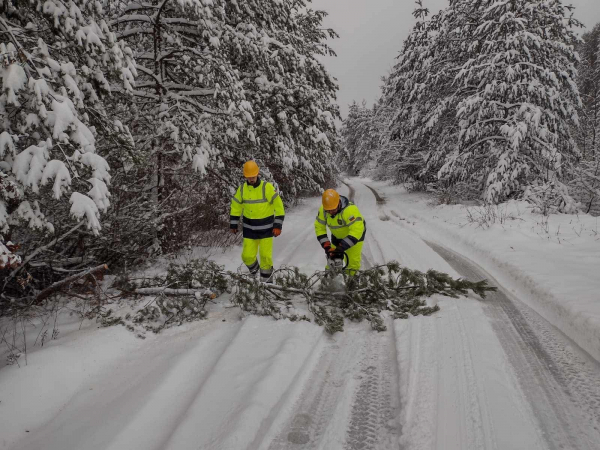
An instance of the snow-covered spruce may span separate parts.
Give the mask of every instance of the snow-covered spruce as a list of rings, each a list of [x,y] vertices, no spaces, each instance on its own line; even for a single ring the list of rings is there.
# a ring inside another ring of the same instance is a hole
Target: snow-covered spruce
[[[344,121],[341,133],[344,140],[344,144],[338,155],[341,166],[347,171],[349,175],[355,175],[368,166],[373,159],[374,154],[379,146],[381,133],[377,124],[384,123],[377,114],[377,104],[372,108],[368,108],[364,102],[359,106],[355,101],[350,106],[348,115]]]
[[[583,211],[599,215],[600,211],[600,24],[597,24],[592,30],[584,34],[581,43],[576,47],[581,60],[577,67],[578,73],[577,82],[582,102],[581,107],[578,111],[580,126],[574,130],[576,141],[581,153],[581,159],[578,164],[570,184],[575,197],[582,203]]]
[[[10,2],[3,2],[0,11],[0,30],[3,36],[0,45],[0,79],[2,86],[0,101],[0,192],[0,247],[3,254],[0,268],[15,262],[6,241],[10,235],[29,240],[26,228],[52,234],[58,224],[65,227],[71,219],[83,222],[96,235],[101,228],[100,215],[110,205],[108,185],[111,179],[107,162],[99,153],[100,142],[106,144],[123,132],[106,113],[102,98],[112,93],[111,85],[119,85],[124,92],[131,91],[135,70],[130,51],[122,42],[118,42],[105,20],[101,3],[75,0],[68,5],[58,0],[19,2],[18,8]]]
[[[501,3],[486,2],[470,13],[480,17],[475,25],[463,25],[460,30],[464,40],[462,44],[469,58],[460,68],[454,80],[459,88],[455,95],[458,100],[459,150],[457,154],[448,155],[439,176],[481,180],[485,185],[485,200],[498,201],[519,190],[524,181],[556,186],[555,192],[562,194],[556,205],[566,212],[575,212],[575,205],[560,182],[571,169],[578,152],[571,134],[571,124],[578,124],[576,108],[581,103],[575,81],[577,56],[574,50],[576,39],[573,28],[565,25],[568,13],[559,1],[524,1]]]
[[[116,185],[112,199],[114,217],[110,218],[110,239],[103,239],[102,245],[106,261],[140,260],[151,254],[173,250],[187,241],[197,231],[219,226],[227,213],[231,190],[239,185],[241,164],[250,157],[259,161],[262,176],[276,183],[287,202],[325,185],[331,173],[332,148],[335,144],[334,119],[339,115],[333,99],[337,86],[316,57],[331,52],[324,39],[336,34],[320,27],[324,12],[305,10],[306,2],[280,2],[246,1],[238,3],[219,0],[211,2],[166,0],[141,3],[112,2],[111,23],[118,37],[133,49],[137,64],[138,77],[132,101],[116,102],[114,108],[116,116],[134,132],[135,148],[130,154],[118,153],[108,155]]]
[[[383,103],[394,112],[387,115],[389,129],[386,134],[387,138],[379,159],[383,177],[390,177],[397,181],[414,180],[424,182],[433,181],[436,177],[436,170],[430,162],[430,158],[440,146],[454,146],[454,141],[448,137],[450,132],[446,130],[453,120],[452,113],[441,100],[452,84],[450,68],[455,59],[454,47],[448,48],[446,40],[439,38],[445,17],[450,12],[446,9],[427,20],[428,9],[423,8],[420,1],[414,15],[418,20],[404,43],[396,65],[382,87]],[[430,120],[430,115],[437,118],[435,122]]]
[[[384,90],[387,103],[394,102],[400,106],[393,121],[392,135],[401,141],[402,149],[396,156],[398,162],[416,156],[421,166],[416,176],[433,177],[450,184],[460,181],[471,183],[487,201],[496,202],[523,191],[526,186],[534,183],[554,192],[560,210],[573,211],[575,204],[562,186],[579,154],[570,128],[578,123],[577,110],[580,100],[575,80],[577,56],[573,46],[577,41],[574,30],[578,23],[560,1],[521,0],[508,2],[457,0],[432,18],[425,19],[425,10],[419,8],[415,13],[420,20],[404,44],[401,56]]]

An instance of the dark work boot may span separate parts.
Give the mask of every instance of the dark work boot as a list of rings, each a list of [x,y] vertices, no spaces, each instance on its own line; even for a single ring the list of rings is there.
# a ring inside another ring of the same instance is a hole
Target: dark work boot
[[[261,278],[261,282],[263,282],[269,284],[273,284],[273,270],[272,268],[270,269],[262,269],[260,270]]]
[[[248,266],[247,266],[249,270],[251,277],[255,277],[258,272],[260,267],[258,261],[255,261],[252,265]]]

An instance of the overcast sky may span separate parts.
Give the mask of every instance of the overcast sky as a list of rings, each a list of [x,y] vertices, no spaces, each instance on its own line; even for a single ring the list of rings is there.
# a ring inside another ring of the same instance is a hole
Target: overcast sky
[[[414,0],[312,0],[312,8],[328,11],[329,15],[325,20],[325,25],[332,28],[341,36],[337,39],[329,42],[337,54],[337,58],[326,58],[324,62],[330,73],[337,78],[340,89],[337,94],[343,118],[347,113],[349,104],[354,100],[361,101],[365,99],[370,106],[379,95],[380,77],[390,72],[403,41],[407,36],[415,22],[412,13],[414,9]],[[573,0],[564,2],[565,5],[572,4],[575,8],[575,15],[588,29],[600,22],[600,0]],[[432,15],[448,4],[448,0],[424,0],[422,4],[429,9]]]

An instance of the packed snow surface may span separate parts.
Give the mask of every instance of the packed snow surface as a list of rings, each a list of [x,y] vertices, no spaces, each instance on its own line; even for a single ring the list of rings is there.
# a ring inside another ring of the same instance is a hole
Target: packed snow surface
[[[340,191],[354,200],[365,217],[368,231],[363,253],[365,268],[394,259],[415,270],[435,269],[470,279],[487,278],[502,289],[484,300],[472,295],[457,299],[433,297],[442,309],[432,316],[393,321],[387,316],[388,332],[374,333],[367,323],[348,323],[344,332],[329,336],[317,325],[243,315],[224,300],[210,306],[209,319],[172,328],[142,340],[122,327],[101,328],[68,316],[61,318],[58,337],[31,348],[17,363],[0,368],[0,449],[208,449],[212,450],[257,449],[596,449],[600,438],[600,368],[596,359],[600,354],[598,337],[599,319],[598,241],[593,217],[551,216],[548,220],[529,214],[522,204],[508,206],[519,218],[479,226],[462,206],[432,207],[426,197],[365,179],[349,179]],[[275,240],[275,265],[296,265],[309,274],[326,263],[312,228],[320,199],[314,197],[287,214],[282,235]],[[240,266],[240,247],[211,255],[230,270]],[[205,255],[206,249],[195,249],[188,257]],[[39,326],[28,333],[34,337],[43,329]]]

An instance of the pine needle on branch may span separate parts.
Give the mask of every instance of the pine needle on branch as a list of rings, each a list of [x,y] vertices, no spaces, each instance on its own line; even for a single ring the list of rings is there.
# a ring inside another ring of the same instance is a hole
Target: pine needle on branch
[[[455,298],[472,292],[482,297],[497,288],[488,285],[486,281],[472,282],[462,279],[455,279],[445,273],[430,270],[425,273],[400,266],[396,261],[357,272],[353,277],[330,271],[318,271],[310,275],[304,274],[296,267],[284,267],[275,271],[273,284],[263,283],[248,274],[229,271],[211,261],[205,260],[193,260],[183,264],[171,264],[166,276],[151,279],[142,286],[133,287],[125,283],[124,292],[134,295],[157,294],[143,308],[120,322],[112,315],[108,314],[102,320],[108,325],[119,323],[125,324],[130,317],[134,323],[127,327],[142,326],[147,330],[158,332],[168,326],[207,317],[205,306],[209,300],[226,292],[230,294],[230,301],[246,313],[272,317],[277,320],[281,319],[313,321],[324,328],[329,333],[343,331],[345,319],[355,322],[367,320],[375,331],[386,331],[382,312],[389,311],[394,319],[405,319],[412,315],[431,315],[440,309],[438,305],[431,306],[427,305],[427,298],[437,294]],[[176,297],[167,299],[167,295]]]

